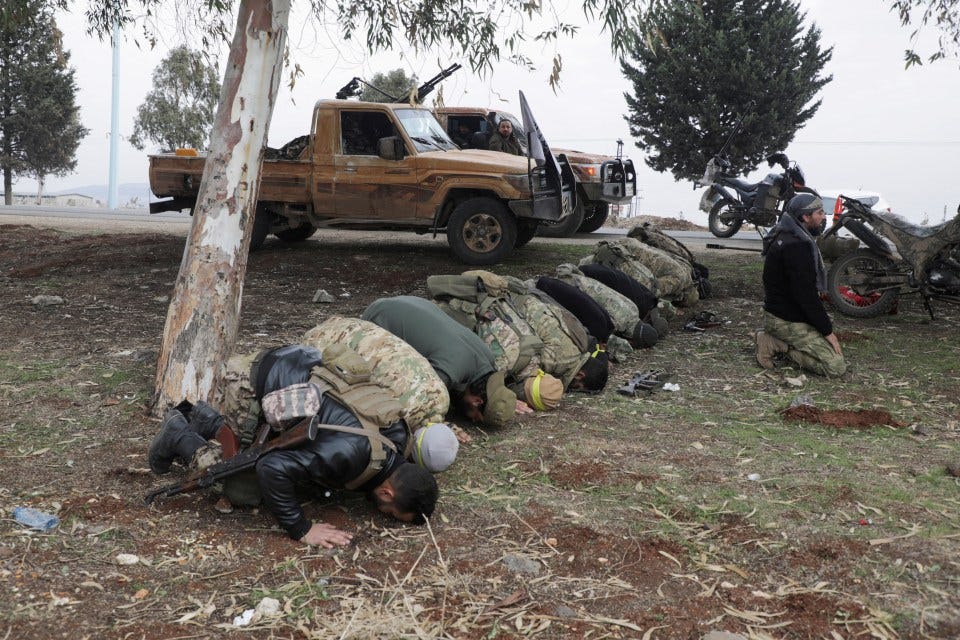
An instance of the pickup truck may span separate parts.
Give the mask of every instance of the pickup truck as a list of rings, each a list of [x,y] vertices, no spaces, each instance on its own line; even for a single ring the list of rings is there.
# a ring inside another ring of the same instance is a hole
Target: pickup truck
[[[423,233],[445,231],[454,254],[465,264],[493,265],[533,238],[540,223],[560,223],[575,210],[575,178],[565,162],[537,167],[526,158],[485,150],[461,150],[452,142],[429,109],[403,104],[370,103],[345,100],[319,100],[314,107],[311,134],[297,138],[278,150],[268,149],[263,161],[251,249],[257,250],[270,232],[288,243],[307,239],[320,227],[401,230]],[[205,161],[204,155],[181,151],[150,156],[149,175],[151,189],[156,197],[169,199],[151,203],[151,213],[194,208]]]
[[[592,154],[566,149],[552,149],[555,155],[564,157],[570,165],[577,180],[577,203],[573,215],[553,225],[547,224],[541,225],[540,234],[556,237],[567,237],[577,232],[590,233],[600,228],[608,217],[610,204],[628,204],[636,194],[636,174],[632,160],[611,156]],[[487,149],[489,138],[496,130],[501,120],[506,119],[510,121],[522,146],[526,147],[526,138],[523,123],[512,114],[504,111],[475,107],[444,107],[436,108],[434,113],[449,135],[464,148]],[[468,131],[470,135],[466,138],[462,135]]]

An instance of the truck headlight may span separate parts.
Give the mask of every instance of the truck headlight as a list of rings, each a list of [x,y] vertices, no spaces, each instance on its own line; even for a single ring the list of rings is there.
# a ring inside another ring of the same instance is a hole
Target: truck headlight
[[[505,176],[506,181],[513,187],[519,191],[526,193],[530,193],[530,177],[525,173],[521,174],[509,174]]]
[[[571,164],[571,167],[579,180],[582,182],[595,182],[600,181],[601,165],[597,164]]]

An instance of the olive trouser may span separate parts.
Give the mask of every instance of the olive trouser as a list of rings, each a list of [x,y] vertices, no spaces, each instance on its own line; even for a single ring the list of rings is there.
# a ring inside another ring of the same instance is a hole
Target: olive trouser
[[[841,376],[846,370],[846,364],[842,355],[838,355],[830,344],[813,326],[803,322],[788,322],[768,312],[764,312],[764,332],[785,342],[788,346],[787,357],[802,368],[822,376],[835,377]]]

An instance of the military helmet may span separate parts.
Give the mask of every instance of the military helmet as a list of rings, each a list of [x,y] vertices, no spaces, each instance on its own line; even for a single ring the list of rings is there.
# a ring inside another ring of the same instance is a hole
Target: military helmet
[[[790,200],[783,211],[798,221],[805,215],[812,214],[823,207],[822,199],[816,195],[807,193],[803,193],[795,196]]]

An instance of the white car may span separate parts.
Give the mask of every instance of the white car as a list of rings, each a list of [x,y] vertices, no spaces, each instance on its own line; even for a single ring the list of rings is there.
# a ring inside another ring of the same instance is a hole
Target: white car
[[[885,200],[879,192],[867,191],[860,189],[825,189],[818,190],[823,201],[823,207],[828,216],[832,213],[834,222],[837,219],[842,211],[842,205],[837,196],[842,195],[862,201],[873,209],[879,211],[892,211],[890,204]]]

